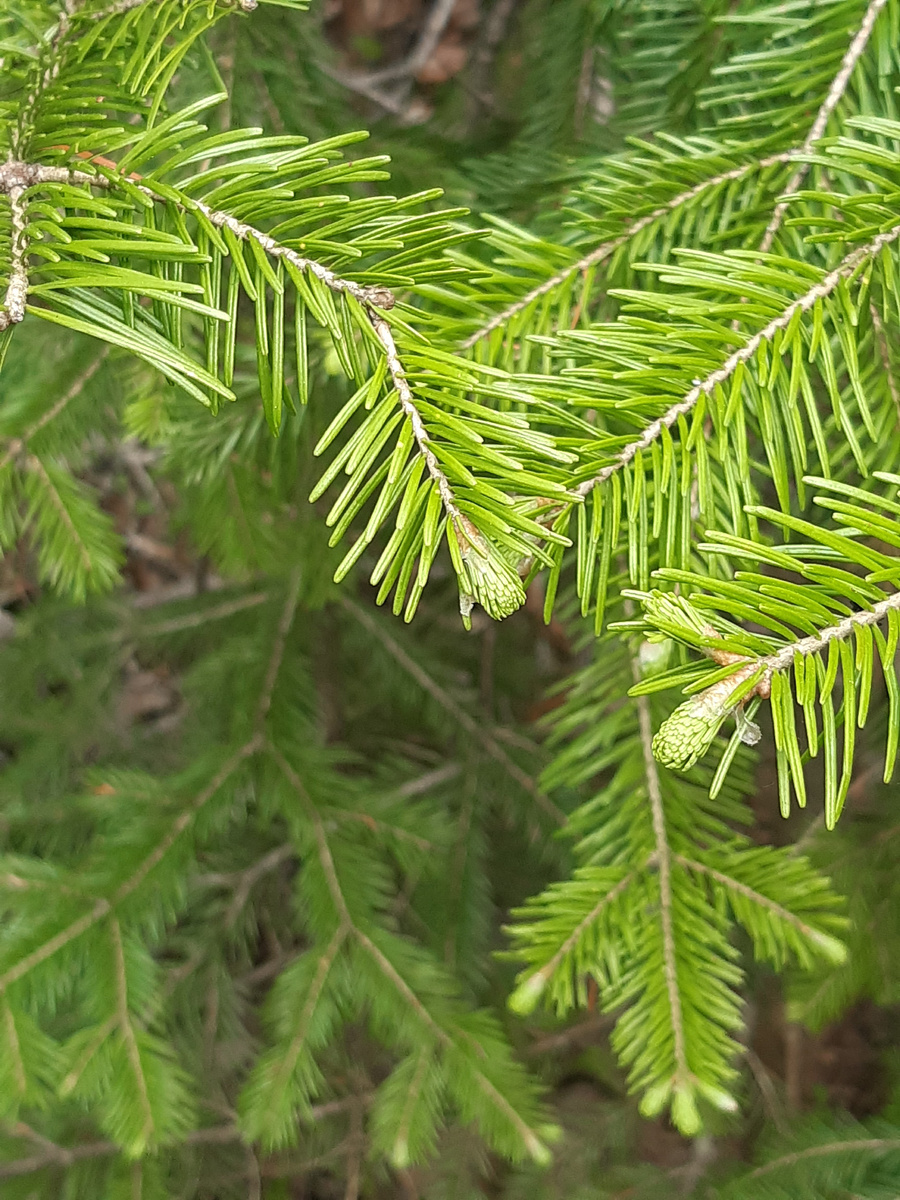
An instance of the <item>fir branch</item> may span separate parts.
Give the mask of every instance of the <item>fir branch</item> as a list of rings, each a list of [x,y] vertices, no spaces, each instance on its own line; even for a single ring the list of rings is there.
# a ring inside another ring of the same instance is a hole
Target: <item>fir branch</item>
[[[0,994],[5,993],[6,989],[92,927],[111,912],[111,904],[107,899],[101,899],[96,902],[93,908],[20,960],[0,977]]]
[[[23,320],[25,315],[28,287],[28,279],[26,265],[27,249],[26,226],[26,210],[22,200],[25,188],[21,185],[13,185],[6,190],[10,207],[11,227],[11,245],[9,265],[9,278],[0,316],[0,332]]]
[[[466,351],[529,306],[533,302],[562,284],[576,273],[583,272],[611,257],[616,251],[654,222],[665,218],[682,206],[688,204],[706,191],[728,182],[738,180],[755,171],[761,171],[771,166],[792,161],[796,152],[785,152],[748,163],[704,180],[674,197],[670,201],[629,225],[621,235],[600,244],[576,262],[538,285],[521,298],[493,317],[461,343],[460,349]]]
[[[857,610],[835,625],[822,630],[818,635],[810,636],[788,644],[776,653],[759,659],[755,666],[764,666],[766,673],[764,679],[770,679],[773,673],[784,670],[791,666],[796,656],[809,656],[826,649],[830,642],[848,637],[855,629],[874,625],[883,620],[891,611],[900,610],[900,591],[876,603],[868,610]]]
[[[276,746],[270,743],[268,748],[271,755],[303,802],[312,823],[318,849],[319,860],[339,918],[339,925],[334,937],[341,933],[342,939],[349,931],[439,1044],[446,1049],[453,1049],[456,1043],[453,1037],[438,1022],[380,948],[353,919],[343,894],[323,822],[300,777]],[[509,1102],[481,1070],[473,1066],[473,1072],[481,1089],[514,1126],[530,1154],[538,1161],[546,1159],[546,1151],[540,1139]]]
[[[20,1042],[14,1016],[5,992],[0,999],[2,1005],[3,1025],[7,1042],[13,1058],[13,1072],[16,1089],[20,1097],[24,1097],[27,1089],[27,1079],[24,1063],[22,1058]]]
[[[809,1147],[802,1150],[773,1159],[750,1172],[746,1178],[750,1179],[757,1178],[774,1171],[792,1167],[807,1160],[855,1151],[877,1153],[900,1149],[900,1138],[870,1138],[866,1139],[846,1139]]]
[[[340,927],[346,930],[355,929],[354,923],[344,897],[322,820],[302,780],[275,744],[270,742],[267,747],[269,752],[283,774],[302,801],[312,824],[317,844],[320,863],[336,910],[338,914]]]
[[[71,515],[41,459],[35,455],[28,455],[25,461],[28,469],[39,478],[45,489],[53,507],[76,547],[86,574],[90,574],[93,565],[90,553],[73,520]]]
[[[10,439],[6,451],[0,459],[0,471],[9,465],[10,461],[21,453],[31,438],[57,417],[73,399],[77,398],[109,355],[110,346],[105,345],[95,359],[76,379],[66,392],[18,437]]]
[[[282,258],[293,265],[297,270],[313,274],[332,291],[349,295],[369,313],[373,307],[390,310],[396,301],[390,289],[377,285],[364,286],[340,277],[328,268],[314,260],[306,258],[247,223],[241,222],[226,212],[213,209],[200,200],[191,200],[185,206],[188,211],[194,209],[200,212],[217,228],[227,228],[239,241],[253,240],[272,258]],[[140,189],[157,202],[162,199],[149,187],[142,184]],[[108,186],[113,186],[114,182],[109,176],[98,177],[97,184],[102,177]]]
[[[237,770],[245,760],[257,752],[262,743],[261,735],[255,733],[248,741],[231,755],[209,783],[175,819],[162,839],[142,861],[133,873],[117,888],[110,899],[102,898],[96,901],[91,909],[16,963],[0,976],[0,993],[87,931],[113,912],[115,907],[134,892],[212,797]]]
[[[382,312],[393,308],[396,299],[390,289],[380,285],[365,286],[341,277],[321,263],[303,256],[251,225],[240,221],[225,211],[214,209],[199,200],[191,200],[183,205],[186,210],[200,212],[216,228],[225,228],[240,241],[253,240],[270,258],[283,259],[299,271],[311,273],[333,292],[350,296],[361,306],[384,352],[389,373],[401,407],[410,423],[417,448],[424,459],[429,475],[439,490],[444,510],[461,532],[467,523],[456,503],[450,483],[430,445],[430,438],[418,410],[401,361],[392,331]],[[4,178],[11,198],[15,179],[29,179],[32,184],[46,182],[76,182],[96,187],[113,188],[116,180],[110,175],[94,175],[57,168],[45,168],[35,164],[13,162],[0,169],[0,191],[4,190]],[[143,182],[138,188],[156,202],[163,199]],[[20,315],[14,319],[21,320],[25,313],[23,292]]]
[[[69,1147],[49,1143],[44,1153],[0,1164],[0,1180],[17,1178],[53,1167],[68,1168],[79,1162],[97,1158],[113,1157],[121,1154],[121,1147],[113,1141],[99,1140]],[[190,1131],[183,1136],[182,1141],[189,1145],[219,1145],[242,1141],[242,1135],[235,1127],[228,1125]]]
[[[279,1064],[275,1077],[273,1088],[276,1093],[282,1089],[290,1078],[304,1047],[309,1031],[309,1027],[333,964],[352,929],[348,913],[346,919],[342,918],[331,939],[319,958],[311,985],[297,1023],[297,1029]],[[281,767],[288,764],[279,756]]]
[[[509,776],[533,798],[543,812],[558,825],[565,824],[566,816],[547,795],[538,787],[533,778],[514,761],[492,735],[448,694],[420,665],[413,660],[371,614],[343,595],[339,603],[378,640],[397,662],[460,726],[472,738],[497,762],[504,768]]]
[[[287,594],[280,619],[276,631],[275,641],[264,679],[263,687],[257,707],[255,726],[260,736],[262,728],[269,711],[278,673],[283,657],[287,638],[295,616],[298,603],[301,578],[301,571],[299,565],[292,571],[289,581]]]
[[[780,920],[792,925],[806,938],[816,944],[821,945],[825,939],[821,933],[809,925],[784,906],[740,881],[708,865],[676,852],[673,857],[683,868],[711,878],[727,889],[741,895],[756,905],[770,912]]]
[[[670,429],[679,418],[690,413],[701,396],[710,396],[716,387],[726,382],[740,365],[750,361],[764,342],[771,341],[777,332],[786,328],[795,314],[809,311],[817,302],[826,298],[863,263],[900,238],[900,223],[875,236],[871,242],[850,252],[837,267],[786,308],[726,359],[724,363],[691,388],[682,399],[674,404],[661,416],[646,426],[638,439],[625,446],[617,456],[594,476],[580,484],[574,490],[582,498],[587,497],[595,487],[604,483],[614,474],[628,465],[640,451],[650,448],[665,428]]]
[[[600,899],[595,906],[577,924],[569,935],[543,967],[533,975],[526,978],[520,986],[524,994],[533,995],[539,994],[581,937],[582,933],[594,923],[605,909],[621,896],[629,887],[639,872],[653,865],[655,861],[655,854],[645,860],[641,866],[630,871],[606,893]]]
[[[257,752],[262,743],[261,735],[255,734],[249,740],[229,757],[207,786],[195,798],[189,807],[177,817],[164,837],[133,873],[113,894],[112,905],[116,905],[135,891],[150,871],[158,864],[180,835],[185,831],[205,805],[239,768],[245,760]]]
[[[620,236],[600,244],[573,264],[547,279],[488,321],[461,343],[461,350],[468,350],[525,309],[536,300],[560,286],[577,273],[584,272],[604,261],[653,222],[663,219],[682,206],[691,202],[707,190],[728,182],[738,180],[753,172],[781,163],[788,163],[800,156],[808,154],[814,144],[823,136],[830,116],[844,95],[852,72],[864,52],[878,16],[887,0],[870,0],[867,10],[802,146],[723,172],[684,191],[646,216],[630,224]],[[760,253],[769,252],[789,203],[781,200],[776,207],[760,246]],[[785,194],[793,193],[799,188],[812,165],[807,162],[799,165],[784,189]]]
[[[430,445],[430,439],[417,408],[402,365],[390,327],[382,315],[367,305],[366,311],[377,337],[384,348],[388,369],[402,409],[409,420],[417,447],[425,462],[429,475],[437,487],[445,510],[460,534],[469,523],[457,507],[452,489]]]
[[[801,149],[801,154],[807,154],[818,140],[824,135],[829,117],[842,99],[854,68],[864,52],[879,15],[887,0],[870,0],[862,22],[842,60],[840,68],[820,108]],[[788,207],[788,201],[782,201],[777,204],[760,246],[760,253],[766,253],[770,250]],[[785,187],[785,194],[794,193],[800,187],[810,168],[811,163],[807,162],[800,165]]]
[[[61,1097],[66,1097],[75,1089],[86,1068],[116,1027],[117,1017],[113,1015],[96,1028],[95,1033],[83,1048],[81,1053],[73,1066],[59,1084],[58,1090]]]
[[[314,260],[305,258],[254,227],[238,221],[227,213],[212,209],[198,200],[191,203],[213,224],[227,229],[240,240],[252,239],[272,258],[282,258],[299,270],[311,272],[332,291],[349,295],[361,305],[384,351],[387,367],[401,407],[410,422],[416,445],[425,462],[429,475],[438,488],[444,509],[457,527],[464,525],[464,519],[456,504],[451,486],[430,446],[430,439],[417,407],[404,370],[390,326],[380,310],[389,310],[395,305],[395,299],[390,289],[377,285],[364,286],[343,278]],[[151,196],[152,190],[144,188]]]
[[[689,1082],[691,1075],[687,1060],[683,1017],[677,970],[677,960],[672,915],[672,889],[671,876],[672,854],[667,838],[664,807],[657,763],[652,751],[653,733],[649,702],[646,696],[638,696],[636,700],[638,712],[639,730],[648,797],[650,802],[655,846],[653,859],[657,868],[659,883],[659,916],[661,924],[665,982],[672,1025],[676,1088]],[[640,663],[632,656],[631,661],[632,676],[637,684],[641,677]]]
[[[140,1107],[143,1115],[143,1126],[140,1135],[141,1144],[146,1145],[154,1132],[154,1121],[144,1071],[128,1005],[128,987],[120,923],[113,917],[109,924],[110,933],[113,949],[116,990],[116,1012],[118,1028],[123,1038],[137,1090]]]

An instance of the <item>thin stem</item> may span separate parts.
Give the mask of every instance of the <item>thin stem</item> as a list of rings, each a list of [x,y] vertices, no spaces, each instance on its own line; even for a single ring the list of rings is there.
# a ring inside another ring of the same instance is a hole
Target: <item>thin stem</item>
[[[194,613],[190,613],[129,631],[129,637],[140,638],[165,635],[196,628],[214,620],[225,619],[240,612],[264,603],[270,598],[267,592],[257,592]]]
[[[102,898],[96,901],[92,908],[16,963],[0,976],[0,993],[87,931],[112,912],[114,908],[137,889],[149,873],[162,859],[180,835],[191,823],[200,811],[246,759],[254,754],[262,745],[260,735],[256,734],[231,755],[209,783],[175,819],[162,839],[142,861],[131,875],[117,888],[110,899]]]
[[[109,355],[109,345],[103,347],[98,355],[73,383],[67,392],[55,402],[53,406],[45,412],[18,437],[10,440],[6,451],[0,459],[0,472],[4,469],[22,450],[36,434],[59,415],[73,399],[78,396]]]
[[[791,666],[796,656],[808,656],[819,652],[827,647],[830,642],[848,637],[855,628],[870,626],[882,621],[891,611],[900,611],[900,592],[896,592],[876,603],[868,610],[856,610],[836,625],[827,628],[816,635],[807,637],[787,645],[778,652],[758,660],[755,665],[764,665],[768,676],[775,672],[784,670]]]
[[[380,948],[353,920],[342,891],[325,829],[320,816],[307,792],[302,780],[277,748],[270,744],[268,748],[273,758],[303,801],[312,824],[317,844],[320,863],[339,918],[340,927],[346,927],[432,1035],[445,1048],[452,1048],[455,1044],[454,1038],[436,1020],[412,988]],[[483,1072],[472,1067],[480,1088],[504,1114],[517,1131],[531,1154],[538,1159],[544,1156],[544,1148],[538,1137]]]
[[[11,230],[11,243],[9,267],[9,279],[3,303],[3,309],[0,313],[0,332],[23,320],[25,315],[28,286],[28,279],[25,260],[27,255],[26,223],[26,208],[22,201],[25,189],[22,185],[10,186],[7,192],[10,208]]]
[[[653,733],[649,702],[645,695],[635,697],[638,712],[639,726],[648,798],[650,802],[655,848],[653,857],[658,871],[664,974],[673,1034],[676,1084],[687,1083],[691,1074],[687,1061],[672,912],[673,902],[671,876],[672,853],[667,838],[664,806],[657,765],[652,749]],[[637,658],[631,657],[632,675],[636,684],[641,681],[641,671]]]
[[[775,1159],[753,1170],[746,1178],[756,1178],[774,1171],[791,1167],[803,1161],[838,1154],[846,1154],[852,1151],[863,1152],[887,1152],[900,1149],[900,1138],[870,1138],[868,1139],[845,1139],[810,1147]]]
[[[602,912],[619,898],[628,888],[637,875],[637,870],[632,870],[616,883],[578,923],[550,959],[524,983],[525,988],[533,981],[539,985],[549,980],[560,964],[576,944],[585,929],[595,922]]]
[[[584,272],[610,257],[621,247],[654,222],[665,218],[678,208],[690,202],[708,190],[777,164],[792,161],[792,153],[781,153],[735,168],[702,181],[628,226],[622,234],[601,244],[577,261],[535,287],[523,297],[492,318],[460,344],[461,350],[467,350],[541,297],[562,284],[574,274]]]
[[[123,944],[120,923],[114,917],[110,922],[110,933],[113,949],[116,989],[117,1025],[125,1043],[128,1058],[135,1080],[139,1101],[144,1117],[142,1136],[146,1141],[151,1137],[154,1129],[154,1121],[144,1071],[128,1005],[128,988]]]
[[[34,455],[28,455],[26,462],[28,469],[40,479],[60,520],[65,527],[72,541],[77,549],[85,572],[90,574],[93,564],[90,554],[57,488],[40,458]]]
[[[269,711],[278,674],[284,654],[287,638],[294,620],[298,603],[301,578],[300,566],[296,566],[292,572],[289,581],[287,594],[276,632],[274,644],[264,679],[262,691],[258,702],[255,725],[257,730],[261,730]]]
[[[430,445],[430,439],[416,405],[399,357],[391,329],[384,317],[367,305],[366,311],[376,335],[384,348],[388,369],[402,409],[409,420],[418,451],[424,459],[429,475],[437,486],[445,511],[454,522],[464,527],[468,524],[456,504],[452,489]]]
[[[105,1140],[84,1143],[70,1147],[54,1146],[42,1154],[0,1164],[0,1179],[18,1178],[54,1166],[69,1166],[77,1162],[91,1159],[115,1156],[121,1154],[121,1147],[114,1142]],[[186,1145],[219,1145],[243,1140],[240,1133],[233,1125],[190,1131],[183,1138]]]
[[[721,366],[712,371],[661,416],[646,426],[639,438],[625,446],[615,458],[593,477],[579,485],[574,492],[584,498],[595,488],[630,463],[639,452],[650,448],[665,428],[670,429],[679,418],[690,413],[702,395],[710,396],[717,386],[726,382],[740,365],[752,360],[761,344],[772,340],[777,332],[786,328],[795,314],[806,312],[819,301],[826,298],[865,261],[876,256],[882,249],[900,238],[900,223],[877,236],[869,243],[850,252],[838,266],[791,304],[726,359]]]
[[[566,816],[537,785],[532,777],[513,760],[490,733],[461,706],[417,663],[413,660],[371,614],[346,597],[340,597],[341,605],[380,642],[396,661],[457,723],[472,738],[534,799],[543,812],[559,825],[565,824]]]
[[[775,901],[745,884],[718,870],[694,859],[676,853],[672,856],[680,865],[691,871],[707,876],[728,889],[744,897],[760,907],[764,908],[780,920],[792,925],[798,932],[811,941],[818,943],[822,941],[821,933],[798,917],[791,911]]]
[[[833,81],[802,146],[801,153],[807,154],[816,142],[824,135],[829,118],[845,93],[852,72],[865,49],[879,14],[886,4],[886,0],[870,0],[862,22],[844,56],[839,70]],[[788,207],[788,201],[781,201],[776,207],[759,248],[761,253],[766,253],[770,250]],[[800,164],[784,189],[786,194],[794,193],[805,179],[811,164],[807,162]]]
[[[298,1017],[296,1031],[286,1052],[280,1061],[274,1084],[276,1092],[287,1083],[294,1069],[309,1034],[309,1026],[335,960],[350,931],[350,923],[342,920],[319,959],[303,1008]]]
[[[394,1146],[408,1147],[409,1132],[432,1057],[431,1047],[423,1046],[419,1050],[416,1064],[407,1094],[403,1106],[394,1141]]]
[[[25,1069],[21,1054],[21,1047],[14,1015],[5,994],[0,999],[2,1006],[2,1014],[4,1031],[11,1056],[13,1069],[12,1071],[15,1090],[20,1098],[24,1098],[27,1090],[27,1081]]]

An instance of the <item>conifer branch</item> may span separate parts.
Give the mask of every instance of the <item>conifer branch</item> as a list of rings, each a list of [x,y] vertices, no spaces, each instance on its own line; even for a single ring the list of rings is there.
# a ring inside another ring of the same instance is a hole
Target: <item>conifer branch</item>
[[[259,750],[262,744],[261,735],[255,734],[249,740],[229,757],[207,786],[195,798],[189,807],[174,820],[168,832],[128,879],[117,889],[112,898],[112,906],[116,905],[136,890],[150,871],[159,863],[177,839],[188,827],[200,811],[247,759]]]
[[[26,461],[27,468],[39,478],[45,489],[52,505],[66,529],[72,541],[76,545],[84,570],[88,575],[91,571],[93,566],[90,553],[73,521],[70,513],[42,461],[35,455],[28,455]]]
[[[44,1153],[0,1164],[0,1180],[23,1177],[54,1166],[67,1168],[79,1162],[97,1158],[113,1157],[121,1154],[121,1146],[109,1140],[99,1140],[69,1147],[65,1147],[50,1143]],[[233,1126],[226,1125],[190,1131],[183,1135],[182,1141],[189,1145],[220,1145],[243,1140],[240,1131]]]
[[[854,1139],[850,1138],[808,1147],[802,1150],[781,1156],[766,1163],[748,1173],[747,1179],[757,1178],[774,1171],[792,1167],[807,1160],[839,1154],[846,1154],[852,1152],[886,1152],[900,1149],[900,1138],[880,1138]]]
[[[792,151],[769,156],[715,175],[678,194],[665,204],[629,225],[622,234],[599,245],[577,261],[535,287],[524,296],[493,317],[460,344],[460,350],[468,350],[493,331],[506,323],[536,300],[564,283],[576,273],[584,272],[604,261],[651,224],[668,216],[684,205],[688,204],[708,190],[777,164],[790,162],[795,155]]]
[[[20,454],[31,438],[51,422],[66,408],[68,404],[80,394],[108,356],[110,347],[105,345],[95,359],[76,379],[68,390],[47,410],[18,437],[10,439],[7,449],[0,459],[0,472],[6,467],[14,457]]]
[[[672,857],[684,868],[712,879],[727,889],[740,895],[770,912],[780,920],[792,925],[806,938],[814,943],[821,944],[823,940],[823,935],[787,908],[744,883],[708,865],[676,852]]]
[[[25,188],[21,185],[9,186],[6,194],[9,202],[11,226],[10,245],[9,278],[0,316],[0,332],[23,320],[25,315],[28,287],[28,279],[26,267],[27,248],[26,227],[26,210],[22,200]]]
[[[418,451],[424,460],[429,475],[438,489],[444,509],[460,534],[468,523],[459,510],[450,484],[430,446],[430,438],[417,408],[400,359],[390,326],[383,316],[370,306],[366,306],[366,312],[376,334],[384,349],[388,369],[402,409],[409,420]]]
[[[343,278],[314,260],[308,259],[259,230],[221,211],[212,209],[200,201],[192,201],[191,205],[203,213],[214,226],[228,229],[239,240],[253,239],[272,258],[283,258],[301,272],[309,271],[332,291],[350,296],[360,304],[384,351],[387,367],[402,410],[409,420],[417,448],[425,462],[429,475],[438,488],[445,511],[458,527],[465,521],[456,503],[451,486],[430,445],[430,439],[417,407],[402,364],[391,328],[381,311],[393,308],[396,299],[390,289],[377,285],[364,286]],[[151,189],[143,187],[149,195],[154,195]]]
[[[116,990],[116,1014],[119,1031],[125,1043],[127,1054],[137,1089],[138,1097],[144,1120],[141,1137],[145,1145],[152,1137],[154,1129],[154,1120],[141,1058],[128,1007],[128,987],[120,923],[113,917],[109,924],[110,933],[113,949]]]
[[[107,1039],[115,1029],[117,1022],[117,1016],[113,1015],[100,1025],[84,1047],[72,1067],[60,1083],[58,1088],[60,1096],[64,1097],[69,1095],[75,1088],[88,1065]]]
[[[218,228],[226,228],[240,241],[254,240],[270,257],[284,259],[299,271],[313,274],[332,291],[349,295],[369,312],[372,307],[390,309],[395,305],[395,299],[390,289],[377,285],[365,286],[339,276],[328,268],[314,260],[306,258],[253,226],[238,220],[226,212],[214,209],[199,200],[191,200],[184,205],[187,211],[195,210],[201,212],[209,222]],[[157,202],[161,199],[149,186],[142,184],[140,189]],[[106,175],[95,180],[101,186],[113,186],[114,180]]]
[[[630,871],[599,899],[597,903],[578,923],[552,956],[541,969],[524,980],[520,987],[524,994],[539,994],[558,968],[565,958],[576,945],[582,934],[597,920],[604,910],[616,901],[629,887],[639,872],[655,863],[655,855],[647,859],[641,866]]]
[[[92,927],[111,911],[111,903],[104,898],[95,903],[93,908],[27,955],[20,959],[0,977],[0,993],[4,993],[9,986],[25,976],[31,971]]]
[[[876,236],[871,242],[850,252],[837,267],[786,308],[726,359],[722,365],[711,372],[659,417],[645,427],[639,438],[625,446],[615,458],[594,476],[577,486],[574,490],[580,497],[587,497],[595,487],[604,483],[614,474],[628,465],[641,450],[649,449],[664,429],[670,429],[679,418],[690,413],[701,396],[710,396],[715,388],[728,380],[739,366],[750,361],[764,342],[771,341],[778,331],[786,329],[795,313],[809,311],[817,302],[826,298],[865,261],[876,256],[884,247],[893,243],[900,235],[900,223]]]
[[[850,635],[855,628],[871,626],[881,621],[892,611],[900,611],[900,592],[896,592],[876,603],[868,610],[857,610],[849,615],[836,625],[826,628],[817,635],[809,636],[787,645],[774,654],[759,659],[755,666],[764,666],[766,671],[764,678],[770,678],[773,673],[784,670],[791,666],[796,656],[808,656],[826,649],[829,643],[835,640],[842,640]]]
[[[349,931],[363,948],[439,1044],[450,1050],[455,1046],[454,1038],[438,1023],[418,996],[380,948],[353,919],[343,894],[323,823],[300,777],[278,749],[270,743],[269,751],[287,779],[303,801],[313,826],[320,862],[339,917],[339,926],[334,937],[343,936]],[[542,1160],[546,1155],[543,1145],[535,1133],[481,1070],[474,1066],[473,1070],[481,1089],[516,1128],[523,1142],[535,1159]]]
[[[290,574],[287,594],[277,628],[272,651],[264,679],[263,686],[257,708],[255,726],[261,737],[261,731],[270,708],[279,670],[283,657],[287,638],[295,616],[298,603],[301,578],[301,570],[298,565]]]
[[[327,946],[320,956],[316,968],[303,1008],[298,1018],[296,1031],[279,1064],[275,1079],[274,1088],[276,1092],[281,1090],[290,1078],[298,1058],[302,1052],[309,1030],[309,1026],[335,960],[351,930],[349,923],[342,919],[332,936]]]
[[[843,96],[854,68],[864,52],[878,16],[886,4],[886,0],[870,0],[862,22],[842,60],[840,68],[832,83],[803,144],[800,152],[806,155],[825,132],[829,118]],[[760,246],[760,253],[766,253],[770,250],[788,207],[788,201],[782,201],[777,204]],[[800,187],[810,168],[810,163],[801,163],[783,190],[790,195]]]
[[[315,260],[304,257],[253,226],[240,221],[225,211],[214,209],[200,200],[189,200],[183,206],[186,211],[199,211],[214,227],[227,229],[239,241],[253,240],[270,257],[287,261],[298,271],[311,273],[333,292],[350,296],[361,306],[384,352],[388,370],[401,407],[410,423],[415,443],[438,490],[445,510],[456,526],[465,528],[465,520],[456,503],[451,485],[430,445],[430,438],[417,407],[402,364],[391,328],[382,311],[394,307],[395,297],[389,288],[379,285],[362,285],[342,277]],[[0,191],[6,190],[12,203],[13,193],[22,187],[47,182],[75,182],[99,188],[114,188],[116,179],[109,175],[90,175],[84,172],[42,167],[38,164],[11,162],[0,168]],[[27,278],[23,292],[21,283],[14,289],[12,276],[7,294],[7,312],[12,314],[6,324],[24,319]],[[162,199],[150,186],[140,183],[138,188],[157,203]],[[0,331],[6,327],[0,312]],[[24,247],[21,258],[24,276]],[[16,265],[15,251],[11,259]]]
[[[165,835],[134,871],[115,891],[110,899],[102,898],[96,901],[91,909],[16,963],[0,976],[0,993],[94,926],[105,917],[112,913],[115,907],[135,891],[208,802],[247,758],[254,755],[263,742],[259,734],[255,734],[248,741],[230,756],[210,782],[176,818]]]
[[[416,1064],[405,1100],[394,1140],[395,1146],[408,1146],[410,1130],[432,1056],[431,1046],[423,1045],[418,1052]]]
[[[488,754],[505,769],[508,775],[533,798],[544,813],[560,826],[566,822],[565,814],[537,785],[532,777],[512,759],[494,737],[448,694],[419,664],[414,661],[368,611],[363,609],[347,597],[341,596],[340,604],[380,642],[395,660],[457,723],[469,736],[479,743]]]
[[[637,696],[636,701],[638,711],[639,729],[648,798],[650,802],[655,846],[653,860],[657,868],[659,883],[659,898],[665,983],[672,1026],[675,1066],[675,1086],[686,1084],[691,1075],[687,1060],[683,1017],[677,967],[677,959],[672,914],[672,887],[671,876],[672,854],[667,838],[664,807],[657,763],[652,751],[653,733],[649,703],[646,696]],[[637,684],[641,677],[640,665],[632,656],[631,665],[633,678]]]
[[[0,998],[2,1005],[4,1031],[13,1061],[13,1074],[16,1090],[20,1097],[24,1097],[27,1089],[27,1080],[24,1063],[22,1059],[20,1042],[14,1016],[7,997],[4,992]]]
[[[301,778],[274,743],[268,742],[268,750],[276,763],[302,801],[312,824],[317,843],[319,859],[339,920],[339,927],[357,931],[344,897],[323,823],[319,814]]]

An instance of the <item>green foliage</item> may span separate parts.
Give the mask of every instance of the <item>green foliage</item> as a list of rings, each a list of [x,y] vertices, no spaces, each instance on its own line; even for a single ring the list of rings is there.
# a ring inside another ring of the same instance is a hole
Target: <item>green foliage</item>
[[[735,6],[715,0],[634,5],[583,0],[525,4],[502,66],[526,63],[516,104],[451,178],[451,194],[492,210],[474,221],[415,166],[414,134],[397,145],[414,193],[391,196],[382,144],[367,154],[313,61],[289,63],[308,20],[292,0],[185,0],[8,1],[0,12],[0,292],[0,550],[22,577],[13,637],[0,650],[0,812],[0,1180],[27,1178],[25,1196],[76,1196],[181,1195],[217,1159],[230,1165],[220,1194],[282,1178],[346,1160],[346,1195],[380,1195],[437,1157],[427,1196],[475,1194],[490,1152],[509,1163],[508,1194],[550,1195],[556,1127],[538,1079],[516,1051],[541,1000],[560,1017],[597,1000],[612,1024],[611,1045],[644,1117],[667,1115],[685,1137],[732,1127],[743,1100],[744,1000],[757,963],[787,975],[793,1015],[819,1026],[866,992],[893,1004],[897,985],[860,929],[891,897],[889,835],[867,888],[855,886],[868,843],[852,824],[801,853],[748,833],[759,752],[771,745],[782,816],[810,803],[833,830],[859,776],[859,742],[879,730],[878,774],[891,780],[900,735],[898,522],[899,0]],[[896,1130],[824,1125],[709,1188],[719,1196],[882,1195],[895,1188]],[[122,516],[129,488],[202,559],[195,587],[160,597],[158,611],[119,586],[145,536]],[[511,724],[531,688],[512,615],[527,603],[568,640],[542,752]],[[128,711],[127,682],[150,677],[165,694],[161,709]],[[622,1187],[666,1187],[651,1170]],[[20,1172],[23,1138],[42,1154]]]

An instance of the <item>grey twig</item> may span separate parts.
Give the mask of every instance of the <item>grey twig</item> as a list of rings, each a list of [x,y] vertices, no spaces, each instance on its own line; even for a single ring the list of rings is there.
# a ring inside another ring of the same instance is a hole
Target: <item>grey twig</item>
[[[27,248],[26,229],[26,208],[23,203],[24,185],[13,185],[8,188],[7,195],[10,207],[11,229],[11,244],[8,282],[0,318],[0,332],[24,320],[28,287],[28,279],[26,267]]]

